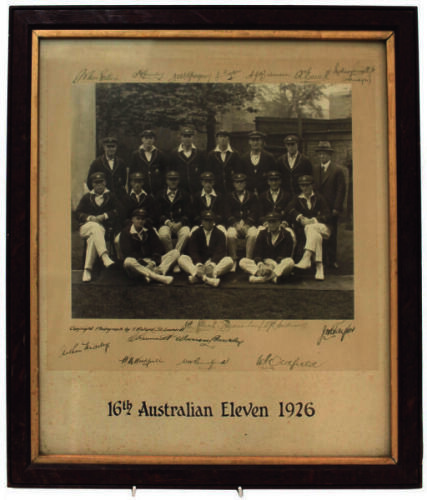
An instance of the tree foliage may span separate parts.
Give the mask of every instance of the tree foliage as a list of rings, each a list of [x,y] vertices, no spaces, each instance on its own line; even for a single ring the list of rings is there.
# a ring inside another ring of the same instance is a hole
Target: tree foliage
[[[210,83],[206,84],[188,83],[182,84],[154,83],[134,83],[120,84],[100,83],[96,87],[97,131],[100,137],[114,130],[124,135],[138,135],[145,128],[167,127],[175,131],[184,125],[190,124],[199,132],[210,134],[214,133],[216,115],[234,109],[252,112],[257,111],[251,106],[256,96],[257,90],[255,85],[247,84],[218,84]]]
[[[258,96],[258,100],[263,110],[268,116],[292,118],[299,118],[305,116],[322,118],[322,109],[320,102],[325,96],[324,90],[326,85],[312,84],[300,84],[290,83],[288,84],[281,84],[277,87],[268,85],[264,86]]]

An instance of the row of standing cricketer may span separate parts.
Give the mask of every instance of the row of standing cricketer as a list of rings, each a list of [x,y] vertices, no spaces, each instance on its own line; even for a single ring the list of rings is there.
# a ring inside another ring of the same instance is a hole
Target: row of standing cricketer
[[[283,138],[287,152],[277,159],[264,149],[265,134],[256,130],[248,134],[249,152],[241,156],[230,144],[230,134],[222,129],[216,133],[217,148],[206,154],[193,144],[194,131],[186,127],[181,133],[181,144],[168,155],[155,147],[155,132],[145,129],[141,135],[141,145],[132,155],[129,167],[117,155],[117,138],[107,136],[103,141],[104,154],[91,163],[87,179],[88,192],[83,196],[75,212],[80,225],[80,235],[87,243],[82,281],[92,281],[92,269],[99,256],[105,267],[114,265],[106,243],[114,239],[116,257],[123,261],[123,266],[128,275],[170,284],[174,279],[166,274],[171,267],[175,273],[183,268],[190,283],[202,282],[217,287],[221,276],[237,268],[237,239],[246,239],[246,256],[239,261],[240,268],[249,273],[249,283],[272,281],[277,283],[290,274],[294,268],[307,269],[315,265],[315,279],[324,280],[323,252],[325,248],[329,265],[337,269],[337,221],[342,210],[346,191],[345,170],[333,161],[333,149],[329,141],[321,141],[316,149],[320,161],[314,167],[308,158],[298,150],[299,139],[294,133]],[[294,256],[302,256],[295,265]]]

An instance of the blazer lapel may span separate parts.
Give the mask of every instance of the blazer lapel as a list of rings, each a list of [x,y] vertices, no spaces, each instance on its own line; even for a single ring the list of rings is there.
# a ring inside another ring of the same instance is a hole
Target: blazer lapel
[[[295,170],[299,167],[301,160],[301,155],[299,151],[298,151],[296,155],[296,158],[294,164],[293,170]]]
[[[323,185],[326,181],[331,175],[333,168],[332,162],[324,174],[321,170],[321,184]]]

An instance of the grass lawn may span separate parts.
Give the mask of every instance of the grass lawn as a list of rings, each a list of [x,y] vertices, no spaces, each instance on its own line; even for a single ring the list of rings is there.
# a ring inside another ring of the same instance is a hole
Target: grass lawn
[[[182,273],[176,277],[173,284],[169,286],[152,283],[148,285],[130,280],[121,269],[105,270],[89,284],[81,284],[81,275],[83,247],[76,227],[73,233],[72,261],[73,265],[72,314],[74,318],[161,319],[349,319],[354,317],[353,266],[353,232],[343,223],[339,226],[338,249],[338,258],[341,267],[337,270],[326,270],[326,278],[324,282],[315,282],[314,271],[297,273],[283,284],[250,285],[242,271],[228,275],[223,280],[219,288],[214,289],[202,284],[192,286],[187,284],[186,278]]]

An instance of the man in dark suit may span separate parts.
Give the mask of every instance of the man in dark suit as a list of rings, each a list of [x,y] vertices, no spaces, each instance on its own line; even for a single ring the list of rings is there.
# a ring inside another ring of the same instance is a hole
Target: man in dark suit
[[[287,211],[288,222],[293,226],[296,232],[298,241],[304,241],[304,252],[302,258],[295,266],[295,268],[304,269],[310,269],[313,259],[316,265],[315,280],[324,280],[323,257],[323,240],[327,240],[330,236],[331,232],[329,225],[331,214],[329,207],[324,197],[317,193],[313,189],[313,177],[305,175],[299,178],[299,185],[301,189],[301,194],[295,196],[288,206]]]
[[[298,182],[298,178],[303,175],[313,175],[313,170],[312,165],[309,159],[298,150],[299,139],[297,135],[292,134],[285,137],[284,142],[287,149],[286,153],[278,158],[276,167],[282,174],[283,183],[282,184],[283,188],[288,191],[294,196],[300,194],[301,191]]]
[[[127,169],[124,160],[123,160],[117,156],[117,139],[111,135],[102,139],[102,145],[104,150],[103,154],[94,160],[90,166],[86,183],[89,191],[93,189],[91,178],[94,173],[102,172],[105,176],[107,188],[118,197],[122,196],[125,192],[125,188],[127,180]]]
[[[241,259],[239,263],[240,267],[246,272],[250,274],[249,283],[257,283],[271,281],[277,284],[278,278],[287,276],[291,273],[294,266],[294,262],[292,257],[294,248],[294,241],[289,231],[281,226],[281,215],[275,212],[270,212],[265,218],[267,222],[267,228],[260,230],[256,240],[253,259],[245,258]]]
[[[82,279],[83,282],[89,282],[92,278],[92,269],[98,255],[107,269],[115,263],[110,257],[107,249],[105,237],[107,232],[109,236],[113,237],[117,227],[119,213],[118,209],[119,205],[118,201],[114,194],[106,187],[106,175],[102,172],[96,172],[91,175],[89,181],[93,189],[82,197],[77,207],[75,214],[80,226],[80,235],[86,242],[86,250],[84,268]]]
[[[335,163],[332,159],[333,149],[329,141],[320,141],[316,151],[318,153],[320,162],[316,164],[313,170],[314,181],[316,189],[326,200],[331,210],[331,217],[330,224],[332,232],[330,237],[326,245],[328,263],[331,267],[338,268],[337,257],[337,251],[338,221],[339,217],[342,212],[346,191],[346,180],[345,171],[343,167]]]
[[[141,137],[142,144],[137,150],[132,153],[130,164],[129,174],[136,172],[141,172],[144,174],[145,182],[145,188],[148,193],[155,196],[158,191],[164,187],[165,183],[165,176],[168,166],[167,156],[154,145],[156,137],[155,133],[151,130],[147,129],[142,132]]]
[[[251,131],[248,136],[250,150],[241,157],[242,168],[247,177],[247,189],[258,195],[263,192],[268,188],[267,179],[268,172],[276,169],[274,156],[270,153],[264,150],[265,134],[258,131]]]
[[[235,173],[242,172],[241,160],[238,152],[230,146],[230,132],[223,130],[219,130],[216,134],[216,140],[217,144],[216,148],[208,153],[207,157],[206,170],[214,173],[215,177],[215,184],[219,192],[224,193],[230,193],[233,189],[233,176]]]
[[[204,169],[206,161],[205,153],[195,146],[193,142],[194,138],[194,130],[189,127],[185,127],[180,134],[181,142],[178,147],[173,150],[170,154],[169,163],[169,168],[178,171],[180,174],[180,186],[192,196],[193,196],[201,189],[200,180],[200,174]]]
[[[132,277],[143,277],[148,284],[152,280],[169,285],[173,280],[173,276],[166,276],[167,271],[177,260],[179,253],[177,250],[171,250],[165,254],[162,244],[154,229],[146,224],[147,220],[147,213],[145,209],[138,208],[133,211],[131,221],[121,232],[120,241],[121,252],[124,259],[123,266],[126,273]]]
[[[190,230],[189,226],[191,213],[191,203],[189,194],[179,188],[180,177],[178,171],[169,171],[166,175],[166,179],[167,187],[161,190],[157,195],[155,200],[156,212],[156,220],[159,236],[167,252],[173,249],[172,237],[176,235],[177,239],[175,247],[180,253],[188,241]],[[179,268],[173,270],[179,272]]]
[[[201,218],[201,226],[196,229],[191,235],[188,245],[188,255],[181,255],[178,260],[178,264],[183,270],[189,274],[188,280],[192,284],[202,281],[210,286],[217,287],[221,281],[219,277],[231,271],[233,264],[233,260],[227,255],[226,248],[226,238],[223,232],[215,226],[215,215],[211,210],[202,211]]]

